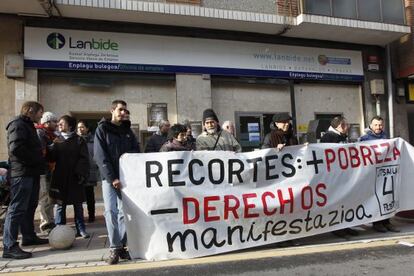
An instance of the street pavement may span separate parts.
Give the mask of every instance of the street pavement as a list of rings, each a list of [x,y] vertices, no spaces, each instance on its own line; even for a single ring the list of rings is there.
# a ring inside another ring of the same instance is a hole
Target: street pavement
[[[108,266],[105,261],[109,252],[105,224],[102,214],[103,208],[102,203],[97,203],[97,220],[93,223],[87,223],[87,230],[91,235],[90,239],[76,238],[73,247],[67,250],[53,250],[47,245],[22,247],[33,253],[33,258],[22,260],[0,259],[0,273],[22,273],[26,275],[43,275],[97,273],[115,273],[115,271],[132,271],[154,269],[162,269],[187,266],[198,264],[208,264],[212,262],[230,262],[236,260],[241,260],[266,259],[264,258],[308,254],[321,251],[326,252],[348,250],[353,250],[370,247],[397,246],[408,249],[410,245],[414,245],[414,222],[403,221],[395,218],[391,221],[402,231],[398,233],[380,233],[373,231],[371,225],[364,225],[356,228],[361,234],[348,240],[336,237],[329,233],[296,240],[293,246],[285,246],[285,244],[274,244],[262,247],[208,257],[189,260],[178,260],[158,262],[154,262],[143,260],[121,261],[119,265]],[[74,227],[72,208],[68,206],[68,224]]]

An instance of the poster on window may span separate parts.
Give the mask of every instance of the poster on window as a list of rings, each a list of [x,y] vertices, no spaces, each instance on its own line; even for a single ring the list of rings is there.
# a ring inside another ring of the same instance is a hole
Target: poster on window
[[[154,129],[158,130],[160,120],[168,120],[167,103],[149,103],[148,105],[147,103],[147,108],[148,126],[149,130],[153,130]]]

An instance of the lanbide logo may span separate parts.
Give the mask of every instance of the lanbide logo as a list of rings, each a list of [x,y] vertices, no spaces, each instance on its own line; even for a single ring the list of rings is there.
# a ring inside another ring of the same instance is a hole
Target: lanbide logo
[[[50,48],[57,50],[63,48],[65,44],[65,38],[62,34],[54,32],[55,33],[50,33],[47,38],[47,43]]]

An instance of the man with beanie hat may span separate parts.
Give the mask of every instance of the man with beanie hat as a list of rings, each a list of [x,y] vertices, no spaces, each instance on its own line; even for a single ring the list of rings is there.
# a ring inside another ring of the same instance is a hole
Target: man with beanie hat
[[[297,145],[299,140],[295,137],[293,133],[292,126],[290,123],[291,119],[292,119],[288,113],[283,112],[281,113],[277,113],[273,115],[272,121],[275,128],[269,133],[264,137],[262,148],[276,148],[279,150],[286,146]]]
[[[39,195],[40,217],[40,231],[50,232],[55,226],[53,212],[54,205],[49,195],[51,177],[54,167],[54,163],[50,162],[45,162],[44,166],[45,168],[45,174],[40,176],[40,190]],[[49,112],[44,112],[39,124],[35,125],[38,136],[41,143],[42,152],[44,157],[46,157],[47,146],[53,143],[53,141],[56,137],[55,133],[58,119],[54,113],[47,111]]]
[[[206,109],[203,113],[203,118],[202,118],[204,129],[203,133],[198,136],[196,140],[196,150],[207,150],[228,151],[241,152],[241,147],[233,135],[226,131],[223,131],[220,127],[218,118],[216,114],[213,109]]]

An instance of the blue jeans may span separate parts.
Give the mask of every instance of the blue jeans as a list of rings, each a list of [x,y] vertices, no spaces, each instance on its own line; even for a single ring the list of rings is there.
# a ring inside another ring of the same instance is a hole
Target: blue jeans
[[[78,204],[73,204],[75,219],[75,224],[77,232],[77,233],[84,232],[85,232],[85,226],[84,221],[83,208],[82,203],[76,203]],[[58,225],[65,225],[66,223],[66,204],[57,204],[56,212],[55,217],[55,224]]]
[[[106,180],[102,180],[102,189],[104,204],[105,211],[104,213],[107,231],[110,244],[110,248],[121,248],[125,246],[127,241],[123,210],[122,207],[122,199],[120,191],[114,188],[110,182],[109,184]]]
[[[39,183],[40,179],[39,176],[28,177],[29,176],[19,177],[11,178],[11,193],[10,202],[5,219],[4,225],[3,242],[4,248],[8,249],[17,244],[19,226],[23,240],[29,240],[35,238],[36,234],[34,228],[34,216],[36,208],[38,204],[39,188]]]

